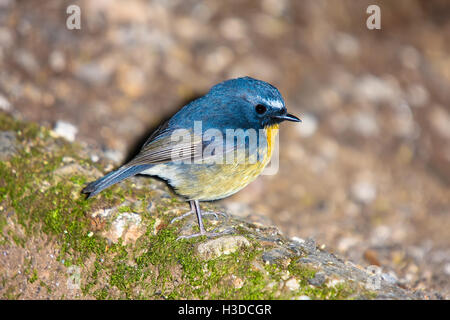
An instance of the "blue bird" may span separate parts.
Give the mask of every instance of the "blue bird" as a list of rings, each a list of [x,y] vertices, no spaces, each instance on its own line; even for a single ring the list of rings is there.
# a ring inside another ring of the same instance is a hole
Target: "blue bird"
[[[180,217],[196,213],[200,232],[183,238],[206,235],[215,237],[220,233],[206,232],[202,220],[202,215],[209,214],[200,210],[199,201],[210,201],[225,198],[239,191],[255,179],[263,170],[270,161],[280,123],[286,120],[297,122],[302,120],[287,112],[284,101],[278,89],[266,82],[248,77],[242,77],[225,81],[213,86],[207,94],[191,102],[185,106],[151,135],[134,158],[118,169],[87,185],[82,192],[89,194],[88,198],[94,196],[106,188],[136,174],[143,174],[162,178],[173,188],[176,193],[189,201],[192,210]]]

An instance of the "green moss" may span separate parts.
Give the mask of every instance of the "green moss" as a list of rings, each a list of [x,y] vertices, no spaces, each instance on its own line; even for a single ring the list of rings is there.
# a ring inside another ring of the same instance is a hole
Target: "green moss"
[[[83,186],[85,185],[87,181],[87,177],[85,176],[77,175],[73,175],[75,176],[70,177],[70,181],[78,185]]]
[[[101,300],[105,300],[107,299],[109,294],[108,295],[108,290],[107,290],[103,288],[104,289],[99,289],[94,292],[93,295],[97,298],[95,299]]]
[[[16,293],[16,291],[19,291],[13,286],[8,286],[6,290],[5,291],[4,298],[8,300],[16,300],[20,298],[21,294],[20,292]]]
[[[47,294],[51,294],[52,292],[52,290],[49,285],[47,285],[44,281],[40,280],[39,285],[47,290]]]
[[[45,130],[33,125],[25,125],[0,115],[0,130],[15,130],[23,146],[22,150],[13,158],[7,162],[0,163],[0,175],[2,179],[0,183],[0,198],[6,206],[14,209],[16,222],[23,226],[27,236],[33,235],[43,231],[61,242],[63,254],[68,252],[69,247],[78,257],[94,252],[101,251],[104,246],[104,239],[92,238],[86,239],[89,221],[85,217],[90,208],[90,202],[86,201],[81,197],[74,198],[73,193],[78,185],[85,183],[86,177],[74,176],[62,181],[56,182],[53,171],[62,165],[62,158],[68,155],[78,160],[76,147],[72,147],[63,141],[59,142],[60,148],[53,153],[46,152],[45,148],[49,135]],[[12,240],[17,244],[23,246],[26,240],[13,233]],[[50,182],[50,186],[46,189],[42,188],[44,180]],[[0,228],[3,229],[4,223],[3,216],[0,220]]]
[[[306,280],[314,278],[316,273],[316,270],[302,265],[292,260],[287,269],[290,273],[293,276],[297,277],[301,279],[306,279]]]
[[[122,206],[118,208],[119,213],[130,212],[132,212],[133,211],[130,206]]]
[[[31,283],[33,283],[38,279],[37,270],[35,269],[34,268],[31,276],[28,281]]]
[[[37,124],[29,123],[26,124],[20,121],[16,120],[9,116],[3,113],[0,113],[0,131],[12,131],[16,132],[18,137],[20,141],[36,139],[37,137],[46,138],[48,137],[48,131],[43,128],[39,127]]]

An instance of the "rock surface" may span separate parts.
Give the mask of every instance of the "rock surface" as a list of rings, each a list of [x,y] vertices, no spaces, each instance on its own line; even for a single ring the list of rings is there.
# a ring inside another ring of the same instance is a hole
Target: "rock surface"
[[[0,134],[0,160],[6,160],[11,157],[17,153],[17,149],[16,136],[15,132],[9,131],[1,131]]]
[[[177,240],[179,235],[197,231],[195,216],[189,216],[170,225],[171,220],[187,210],[187,205],[175,197],[163,183],[142,177],[135,177],[106,190],[92,200],[86,200],[80,193],[83,186],[98,176],[109,164],[101,153],[96,164],[90,160],[92,152],[59,138],[55,138],[44,128],[22,123],[2,114],[0,132],[20,131],[16,156],[0,163],[0,241],[0,297],[8,299],[98,299],[113,298],[178,299],[182,298],[289,299],[400,299],[439,298],[435,295],[410,291],[397,285],[395,279],[372,269],[367,270],[317,247],[315,240],[290,239],[282,235],[277,227],[264,225],[236,216],[206,216],[205,223],[207,230],[231,230],[230,234],[210,239],[205,237]],[[211,204],[202,204],[209,210],[217,209]],[[75,170],[67,169],[71,162]]]

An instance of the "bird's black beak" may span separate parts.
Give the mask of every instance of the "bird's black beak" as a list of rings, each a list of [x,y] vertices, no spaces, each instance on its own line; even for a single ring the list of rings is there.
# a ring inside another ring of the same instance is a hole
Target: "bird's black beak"
[[[301,119],[300,119],[294,115],[287,113],[283,115],[272,116],[274,117],[272,118],[278,119],[283,121],[287,120],[285,121],[300,122],[301,122]]]

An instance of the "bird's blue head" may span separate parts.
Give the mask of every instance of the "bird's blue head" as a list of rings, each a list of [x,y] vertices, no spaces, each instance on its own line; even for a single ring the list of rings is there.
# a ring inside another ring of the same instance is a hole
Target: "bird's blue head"
[[[298,122],[302,120],[288,113],[283,98],[277,88],[266,82],[249,77],[243,77],[225,81],[214,86],[204,98],[218,103],[209,103],[212,114],[219,114],[223,115],[220,119],[223,125],[230,127],[236,126],[242,128],[263,128],[277,124],[283,121],[291,121]]]

